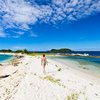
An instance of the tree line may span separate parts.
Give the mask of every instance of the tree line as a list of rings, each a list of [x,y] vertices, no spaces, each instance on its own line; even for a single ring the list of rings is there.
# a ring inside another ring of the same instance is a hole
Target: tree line
[[[1,50],[0,51],[0,52],[9,53],[29,53],[31,51],[26,50],[28,49],[18,50],[14,51],[10,49],[3,49]]]
[[[10,49],[4,49],[0,50],[0,52],[9,53],[27,53],[25,54],[31,53],[35,53],[33,52],[38,53],[64,53],[71,52],[73,50],[66,48],[63,48],[59,49],[53,49],[46,51],[28,51],[27,49],[19,50],[14,51]]]

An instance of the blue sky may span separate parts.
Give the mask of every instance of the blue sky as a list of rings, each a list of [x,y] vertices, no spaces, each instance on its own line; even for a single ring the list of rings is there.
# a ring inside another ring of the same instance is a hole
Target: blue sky
[[[54,48],[69,48],[73,50],[100,50],[99,43],[100,45],[100,1],[98,0],[1,0],[0,3],[0,49],[10,49],[14,50],[21,49],[36,50],[48,50]]]

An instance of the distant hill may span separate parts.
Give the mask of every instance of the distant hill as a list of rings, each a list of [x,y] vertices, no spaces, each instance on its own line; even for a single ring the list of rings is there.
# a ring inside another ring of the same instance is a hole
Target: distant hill
[[[63,48],[59,49],[52,49],[51,48],[50,53],[62,53],[71,52],[73,50],[66,48]]]

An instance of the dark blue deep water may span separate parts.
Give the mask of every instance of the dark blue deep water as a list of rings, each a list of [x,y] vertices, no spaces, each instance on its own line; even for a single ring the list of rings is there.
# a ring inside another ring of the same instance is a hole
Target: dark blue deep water
[[[89,56],[67,56],[63,58],[67,58],[79,61],[86,61],[91,62],[96,64],[100,64],[100,51],[75,51],[70,53],[79,54],[89,54]]]
[[[73,51],[69,53],[71,53],[78,54],[76,53],[83,54],[85,53],[90,55],[91,56],[100,56],[100,51]]]

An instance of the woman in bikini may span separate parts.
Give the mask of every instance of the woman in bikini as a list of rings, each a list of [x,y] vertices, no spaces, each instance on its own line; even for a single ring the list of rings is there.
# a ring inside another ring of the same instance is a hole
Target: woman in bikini
[[[46,54],[43,54],[41,60],[41,66],[43,66],[43,73],[45,73],[45,67],[47,63],[47,59],[45,55]]]

